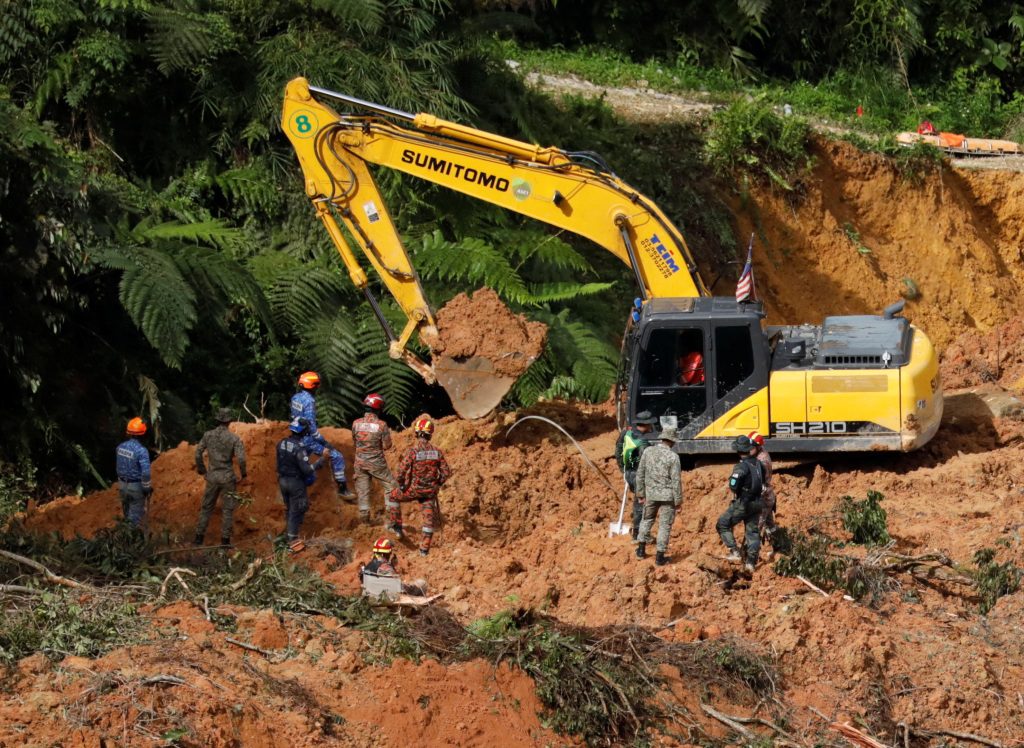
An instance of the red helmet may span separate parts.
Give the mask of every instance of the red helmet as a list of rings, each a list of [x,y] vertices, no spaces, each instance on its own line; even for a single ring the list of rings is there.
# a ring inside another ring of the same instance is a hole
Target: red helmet
[[[384,400],[383,397],[376,393],[370,393],[364,398],[363,403],[367,406],[375,410],[379,410],[383,408],[384,404]]]
[[[299,386],[306,390],[312,390],[318,388],[321,382],[319,375],[313,371],[307,371],[300,375],[298,379]]]
[[[679,378],[681,383],[687,385],[696,385],[703,384],[705,380],[704,362],[702,354],[698,351],[690,351],[681,357],[679,363],[680,373]]]
[[[391,540],[385,537],[379,537],[373,545],[373,555],[379,555],[388,556],[393,553],[393,545]]]
[[[138,436],[144,435],[148,429],[142,418],[138,417],[134,417],[127,423],[126,431],[129,435]]]
[[[434,422],[428,415],[424,415],[415,420],[413,427],[414,433],[419,434],[432,435],[434,431]]]
[[[758,431],[754,430],[747,435],[751,442],[755,443],[757,446],[762,447],[764,446],[764,438]]]

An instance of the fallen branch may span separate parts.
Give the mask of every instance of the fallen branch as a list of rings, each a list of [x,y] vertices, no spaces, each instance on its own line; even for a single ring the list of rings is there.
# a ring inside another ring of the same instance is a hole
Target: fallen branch
[[[255,652],[271,658],[277,657],[278,653],[258,647],[254,645],[229,637],[225,637],[225,641],[247,650]]]
[[[47,582],[67,587],[79,589],[91,589],[90,586],[69,578],[58,575],[53,572],[42,564],[32,559],[4,550],[0,550],[0,557],[7,558],[16,562],[34,569],[43,574]]]
[[[177,676],[162,674],[147,677],[140,681],[140,685],[147,686],[162,684],[177,685],[185,685],[187,681]]]
[[[179,567],[173,567],[167,574],[161,585],[160,589],[159,598],[163,598],[166,596],[167,588],[172,578],[176,580],[187,592],[191,592],[190,588],[181,576],[181,572],[192,576],[196,576],[196,572],[187,568]]]
[[[961,740],[977,743],[995,748],[1007,748],[1004,744],[992,739],[974,734],[955,731],[916,728],[911,726],[904,725],[905,732],[914,736],[929,739],[939,737],[949,737]],[[1019,740],[1009,745],[1023,745],[1022,741]]]
[[[263,565],[263,558],[256,557],[248,566],[242,577],[237,581],[231,584],[229,587],[232,591],[236,591],[240,589],[246,584],[253,579],[258,569]]]
[[[43,594],[42,590],[35,588],[20,585],[0,584],[0,593],[17,593],[32,594],[36,595]]]
[[[839,733],[851,743],[862,748],[890,748],[885,744],[880,742],[868,735],[855,728],[847,723],[841,723],[835,722],[830,725],[832,729]]]
[[[796,578],[812,590],[825,597],[829,597],[829,594],[815,585],[803,576],[797,575]],[[854,601],[853,597],[847,594],[843,594],[843,599],[849,601]]]
[[[224,550],[226,546],[222,545],[214,545],[210,546],[185,546],[177,548],[166,549],[152,553],[151,557],[157,557],[165,555],[171,555],[176,553],[189,552],[205,552],[213,550]]]
[[[710,716],[724,724],[737,733],[749,740],[755,740],[759,737],[753,732],[732,718],[720,712],[705,704],[701,704],[701,709]]]

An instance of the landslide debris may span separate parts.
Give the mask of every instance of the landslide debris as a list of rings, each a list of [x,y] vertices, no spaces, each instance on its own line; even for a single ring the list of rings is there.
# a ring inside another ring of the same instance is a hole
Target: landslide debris
[[[543,323],[527,320],[525,316],[514,314],[501,300],[494,290],[483,287],[472,294],[460,293],[437,312],[438,338],[430,343],[434,356],[448,356],[458,361],[480,356],[492,362],[495,373],[515,379],[522,375],[543,352],[548,329]]]

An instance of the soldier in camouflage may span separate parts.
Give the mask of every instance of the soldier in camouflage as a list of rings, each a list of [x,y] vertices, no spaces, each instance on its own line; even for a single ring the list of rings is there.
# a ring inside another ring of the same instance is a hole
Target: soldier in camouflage
[[[372,479],[378,480],[382,485],[385,497],[389,496],[394,487],[394,480],[384,454],[385,450],[391,449],[392,444],[389,426],[379,417],[385,401],[377,393],[370,393],[364,400],[367,410],[362,418],[358,419],[353,423],[352,430],[355,445],[354,480],[358,503],[359,516],[364,524],[369,524],[371,520],[370,492]]]
[[[451,475],[451,471],[441,450],[431,444],[430,440],[434,430],[434,424],[430,416],[421,416],[412,425],[417,440],[402,456],[398,469],[397,481],[398,485],[391,493],[388,505],[390,528],[398,537],[403,537],[401,505],[397,502],[415,500],[419,502],[423,525],[420,554],[426,556],[431,547],[437,510],[437,492]]]
[[[237,499],[236,488],[237,480],[245,481],[247,477],[246,455],[241,439],[227,428],[233,419],[230,409],[220,408],[217,414],[218,425],[204,434],[195,451],[196,471],[207,479],[194,539],[195,546],[202,545],[209,520],[219,497],[222,497],[221,545],[230,546],[233,524],[233,515]],[[240,477],[236,480],[233,464],[235,458],[238,463]],[[204,461],[204,452],[209,454],[209,468]]]
[[[662,431],[658,443],[647,447],[641,456],[636,475],[636,495],[645,508],[637,539],[636,556],[641,559],[646,557],[646,544],[652,541],[650,533],[657,516],[659,521],[655,563],[659,566],[668,563],[667,550],[672,524],[682,500],[680,457],[673,451],[674,444],[678,441],[676,429],[669,427]]]
[[[732,447],[741,458],[729,477],[729,488],[733,495],[733,499],[726,511],[718,519],[716,527],[722,541],[730,551],[727,561],[743,561],[738,551],[732,528],[743,521],[746,551],[745,570],[749,573],[753,572],[757,563],[760,546],[759,524],[763,508],[762,495],[764,482],[761,464],[753,453],[754,445],[748,436],[736,437]]]

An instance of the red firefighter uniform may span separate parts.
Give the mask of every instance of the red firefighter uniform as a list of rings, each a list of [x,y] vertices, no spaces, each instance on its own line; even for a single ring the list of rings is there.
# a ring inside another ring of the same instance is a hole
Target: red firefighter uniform
[[[425,555],[431,547],[438,491],[451,475],[451,471],[442,451],[432,444],[428,438],[418,437],[415,442],[402,456],[397,473],[398,486],[392,493],[394,501],[389,504],[390,519],[393,531],[402,534],[402,513],[398,501],[415,501],[419,502],[423,522],[420,552]]]
[[[362,418],[356,420],[352,426],[355,448],[354,473],[355,488],[358,499],[358,508],[360,516],[364,521],[368,521],[370,516],[370,495],[372,479],[377,479],[382,485],[386,502],[390,507],[391,500],[389,496],[394,487],[394,480],[383,452],[392,448],[391,434],[388,426],[375,412],[367,411]]]

